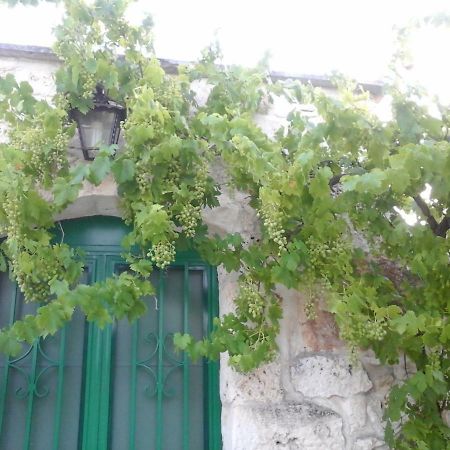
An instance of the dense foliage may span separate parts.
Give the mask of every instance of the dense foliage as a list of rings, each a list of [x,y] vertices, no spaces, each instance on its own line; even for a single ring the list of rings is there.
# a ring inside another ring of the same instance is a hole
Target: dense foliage
[[[0,118],[8,125],[8,142],[0,145],[0,226],[5,239],[1,246],[1,269],[10,271],[28,301],[40,302],[36,315],[26,317],[0,332],[0,350],[13,355],[21,351],[21,344],[54,333],[70,320],[76,307],[81,309],[89,319],[102,325],[125,316],[132,320],[145,312],[142,296],[153,292],[148,278],[154,265],[163,269],[174,260],[177,249],[192,248],[209,262],[240,273],[235,312],[215,319],[215,328],[209,338],[197,343],[188,335],[177,335],[174,342],[193,356],[216,357],[227,350],[232,366],[246,372],[275,357],[281,310],[276,284],[311,292],[306,314],[314,320],[316,297],[324,297],[354,355],[358,348],[372,348],[383,363],[394,364],[405,355],[416,367],[404,383],[393,388],[386,414],[388,443],[395,448],[441,449],[449,445],[450,431],[440,417],[450,399],[449,247],[450,157],[449,108],[427,98],[420,89],[404,86],[397,77],[387,91],[392,97],[392,119],[382,122],[371,110],[370,96],[351,83],[337,79],[338,96],[294,82],[272,83],[264,68],[250,69],[217,66],[218,50],[212,46],[197,64],[179,68],[178,75],[168,76],[152,53],[149,17],[137,28],[124,19],[127,0],[96,0],[89,6],[80,0],[66,0],[64,23],[56,29],[55,51],[64,63],[56,74],[57,94],[51,102],[34,98],[31,86],[8,75],[0,79]],[[82,256],[63,242],[54,241],[55,217],[76,199],[84,182],[99,185],[110,173],[116,179],[124,218],[132,230],[123,243],[132,270],[92,286],[76,284],[82,269]],[[99,82],[111,98],[127,106],[127,117],[123,127],[126,145],[113,159],[114,147],[102,147],[92,164],[68,165],[66,147],[76,130],[67,113],[73,107],[87,112],[92,106],[92,91]],[[201,215],[203,207],[216,207],[221,189],[245,190],[260,220],[261,239],[246,244],[238,234],[211,237]],[[255,124],[254,115],[271,104],[274,95],[283,96],[293,105],[286,124],[270,138]],[[191,83],[205,79],[211,88],[206,104],[197,105]],[[229,179],[228,186],[219,186],[211,176],[211,169],[221,159]],[[409,226],[401,215],[414,210],[418,222]],[[314,115],[303,113],[300,104],[314,105]]]

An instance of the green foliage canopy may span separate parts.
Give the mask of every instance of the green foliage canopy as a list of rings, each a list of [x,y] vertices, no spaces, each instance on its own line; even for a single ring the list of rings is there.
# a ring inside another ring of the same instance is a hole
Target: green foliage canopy
[[[0,350],[12,355],[19,353],[23,344],[56,332],[71,318],[76,307],[101,326],[126,316],[132,320],[146,312],[141,297],[152,292],[149,276],[154,266],[164,269],[173,260],[178,249],[193,248],[209,262],[240,273],[235,312],[216,319],[213,333],[206,339],[196,343],[190,335],[175,335],[175,344],[195,357],[217,358],[221,352],[229,352],[231,366],[246,372],[274,358],[282,310],[276,285],[311,292],[306,306],[308,317],[314,319],[316,297],[325,298],[352,353],[370,347],[384,364],[396,364],[404,354],[417,367],[404,383],[393,388],[386,414],[386,440],[394,448],[440,449],[448,446],[450,432],[440,416],[449,404],[450,367],[449,356],[450,328],[449,317],[450,175],[449,108],[429,99],[420,88],[404,86],[398,76],[386,90],[392,97],[392,119],[383,122],[371,112],[369,95],[347,80],[336,79],[338,96],[294,82],[273,83],[264,68],[218,67],[219,49],[211,47],[197,64],[179,68],[177,75],[167,76],[152,51],[150,17],[137,28],[124,20],[127,0],[95,0],[89,5],[80,0],[66,0],[64,21],[57,29],[55,51],[63,63],[56,75],[57,95],[50,101],[35,99],[31,86],[8,75],[0,79],[0,117],[8,126],[8,142],[0,144],[0,227],[5,239],[1,245],[0,268],[8,270],[28,300],[40,303],[35,316],[28,316],[0,332]],[[63,242],[54,243],[54,218],[76,199],[83,183],[99,184],[110,174],[118,185],[124,220],[133,228],[123,243],[131,271],[92,286],[76,284],[82,269],[82,256]],[[126,147],[114,158],[115,148],[102,147],[93,163],[69,166],[66,148],[76,129],[67,114],[71,107],[86,111],[93,107],[92,92],[99,82],[111,98],[127,106],[127,118],[123,126]],[[211,169],[221,159],[230,180],[225,188],[246,191],[261,223],[261,240],[247,243],[238,234],[211,237],[200,213],[204,207],[216,208],[221,188],[211,176]],[[286,124],[270,138],[256,125],[254,115],[269,105],[275,95],[283,96],[293,105]],[[197,105],[191,83],[204,79],[212,89],[205,105]],[[406,224],[401,212],[412,211],[418,216],[415,225]],[[303,113],[300,107],[304,103],[314,106],[314,116]],[[429,199],[421,195],[428,186]]]

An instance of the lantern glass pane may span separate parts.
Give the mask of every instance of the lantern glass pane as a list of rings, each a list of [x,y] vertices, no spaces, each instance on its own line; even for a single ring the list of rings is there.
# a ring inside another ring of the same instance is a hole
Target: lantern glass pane
[[[79,126],[85,148],[90,150],[99,148],[102,145],[109,145],[114,142],[110,142],[115,119],[115,112],[111,110],[91,110],[85,115],[79,113]]]

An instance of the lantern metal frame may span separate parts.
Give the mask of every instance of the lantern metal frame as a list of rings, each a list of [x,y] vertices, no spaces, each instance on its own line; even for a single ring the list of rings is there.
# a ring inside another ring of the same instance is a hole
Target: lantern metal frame
[[[98,84],[96,87],[96,91],[93,98],[94,107],[84,115],[79,109],[72,109],[69,113],[69,117],[76,122],[82,151],[85,160],[91,161],[95,159],[95,156],[91,156],[91,154],[99,150],[99,147],[91,147],[87,146],[84,137],[84,133],[82,130],[81,123],[79,119],[81,115],[87,116],[91,111],[106,111],[114,113],[114,120],[109,134],[109,138],[108,142],[105,142],[106,145],[117,144],[120,136],[120,124],[126,117],[126,109],[121,105],[113,101],[106,95],[105,90],[102,85]]]

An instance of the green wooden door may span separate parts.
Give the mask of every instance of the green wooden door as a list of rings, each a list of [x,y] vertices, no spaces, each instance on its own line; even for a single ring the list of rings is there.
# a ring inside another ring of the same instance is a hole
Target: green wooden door
[[[148,313],[133,325],[124,320],[101,329],[85,321],[81,314],[76,314],[74,320],[57,335],[35,343],[18,358],[10,359],[0,356],[0,450],[34,450],[65,449],[100,450],[104,449],[213,450],[221,448],[220,427],[220,404],[218,396],[218,364],[204,361],[194,363],[173,349],[172,336],[177,331],[189,332],[199,339],[209,332],[213,315],[217,315],[217,289],[215,269],[206,265],[194,255],[182,254],[168,270],[154,272],[152,281],[157,288],[157,295],[146,299]],[[82,283],[91,283],[128,269],[120,256],[120,241],[127,230],[119,220],[110,218],[89,218],[64,222],[65,241],[74,246],[82,247],[86,254],[86,264]],[[30,312],[36,306],[25,304],[16,287],[4,275],[0,277],[0,327]]]

